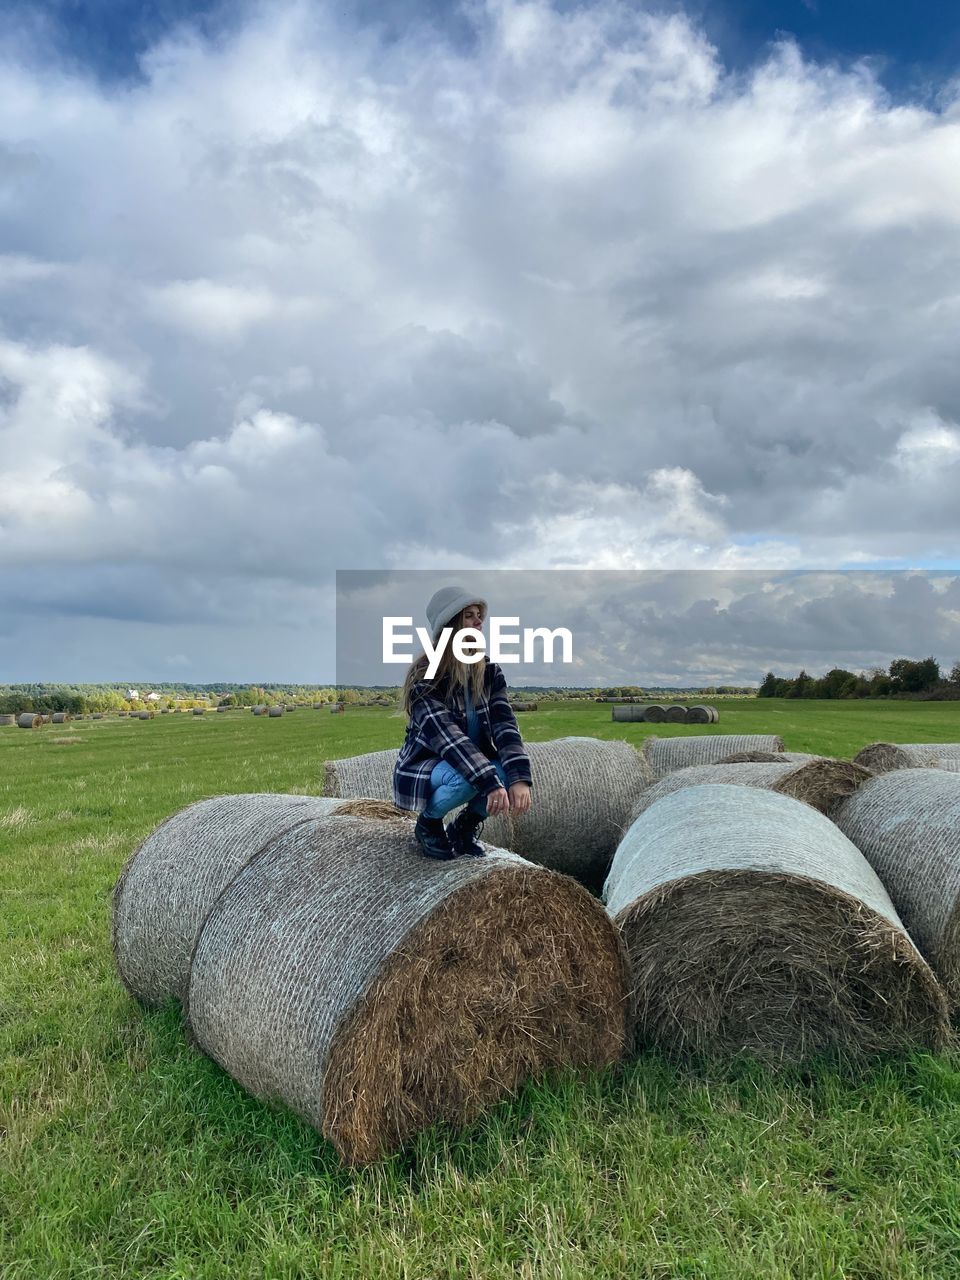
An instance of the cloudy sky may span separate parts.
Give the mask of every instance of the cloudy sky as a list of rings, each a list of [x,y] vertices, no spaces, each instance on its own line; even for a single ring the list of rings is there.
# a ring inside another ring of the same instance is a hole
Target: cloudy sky
[[[874,570],[888,586],[859,592],[904,605],[881,661],[897,656],[960,658],[960,610],[948,577],[921,590],[944,606],[927,617],[888,569],[960,569],[960,24],[945,6],[741,0],[692,7],[507,0],[269,3],[219,10],[174,0],[158,5],[14,2],[0,44],[0,679],[332,679],[336,569]],[[824,608],[811,670],[824,670],[847,651],[850,610]],[[767,647],[740,664],[743,679],[793,657],[772,630]]]

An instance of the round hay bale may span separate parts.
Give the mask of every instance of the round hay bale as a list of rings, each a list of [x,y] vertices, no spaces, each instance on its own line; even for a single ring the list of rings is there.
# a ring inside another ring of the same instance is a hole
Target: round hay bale
[[[230,708],[224,705],[218,705],[216,709],[217,713],[223,713],[227,712]]]
[[[717,723],[719,720],[719,714],[716,708],[710,705],[700,704],[689,707],[687,711],[686,722],[698,724]]]
[[[340,816],[307,822],[278,837],[240,871],[209,912],[192,957],[186,1012],[195,1042],[255,1097],[285,1102],[323,1134],[349,1165],[375,1160],[398,1148],[410,1135],[439,1121],[462,1126],[528,1079],[557,1068],[598,1069],[622,1059],[628,1032],[627,981],[623,948],[601,905],[574,882],[495,849],[487,857],[440,864],[422,858],[408,825]]]
[[[282,716],[284,713],[284,707],[277,705],[269,706],[268,713],[268,717],[275,718]]]
[[[622,723],[643,722],[648,708],[643,705],[634,705],[618,704],[611,707],[612,721]]]
[[[101,712],[93,713],[91,718],[94,720],[100,720],[104,718],[104,714]]]
[[[954,1006],[960,1005],[960,777],[951,772],[924,767],[890,770],[871,779],[842,805],[834,819],[841,831],[858,847],[883,882],[897,910],[916,943],[942,981]]]
[[[572,876],[584,883],[599,888],[638,794],[653,780],[643,756],[627,742],[583,737],[568,737],[541,743],[525,743],[532,772],[532,807],[527,814],[491,818],[484,821],[484,838],[537,864]],[[393,800],[393,773],[399,750],[389,749],[325,763],[324,795],[340,797],[371,797]]]
[[[161,709],[160,713],[163,715],[171,713],[170,712],[170,708],[162,708]]]
[[[828,818],[790,797],[750,787],[699,785],[665,796],[634,821],[617,850],[603,896],[620,929],[632,963],[638,1046],[653,1044],[673,1052],[748,1053],[772,1062],[798,1061],[836,1048],[855,1060],[874,1053],[922,1046],[939,1051],[949,1040],[946,995],[907,933],[879,878],[856,848]]]
[[[152,718],[150,712],[146,711],[140,711],[136,713],[135,712],[132,718],[136,718],[140,720],[148,720]]]
[[[732,753],[747,750],[781,751],[784,747],[782,739],[775,735],[719,735],[681,736],[670,738],[649,737],[644,744],[644,752],[656,779],[675,769],[697,765],[714,763]]]
[[[382,820],[397,820],[408,821],[415,818],[416,814],[399,808],[391,802],[367,798],[356,798],[337,801],[330,811],[333,816],[349,816],[370,818]]]
[[[665,718],[665,722],[670,723],[686,723],[687,719],[687,708],[679,705],[672,705],[667,708]]]
[[[195,716],[204,716],[206,708],[200,707],[196,707],[192,709],[192,714]]]
[[[651,723],[661,723],[666,720],[668,708],[664,705],[658,704],[650,704],[645,710],[644,721]]]
[[[321,710],[325,704],[321,702],[316,703],[312,704],[312,709],[317,710]]]
[[[265,705],[259,704],[251,707],[251,713],[256,716],[266,714],[267,708]]]
[[[127,711],[123,710],[122,710],[117,713],[119,718],[120,717],[127,717],[128,713]]]
[[[855,762],[863,765],[878,774],[897,769],[936,768],[953,772],[960,772],[960,743],[912,744],[897,744],[885,742],[876,742],[862,749],[854,758]]]
[[[344,711],[344,705],[340,703],[334,703],[330,705],[330,712],[334,714],[342,714]]]
[[[43,722],[42,716],[33,712],[23,712],[18,715],[16,723],[21,729],[35,729],[40,727]]]
[[[538,710],[538,702],[534,701],[518,701],[510,704],[514,712],[530,712]]]
[[[69,721],[71,718],[70,714],[66,712],[61,711],[52,714],[51,721],[54,724],[60,724]]]
[[[782,751],[755,750],[735,752],[723,757],[717,764],[758,763],[785,763],[789,762],[804,763],[816,760],[830,758],[817,756],[807,753],[797,753]]]
[[[295,705],[291,705],[287,704],[284,709],[289,713],[293,713],[297,708]]]
[[[112,903],[112,935],[114,955],[121,980],[134,998],[147,1005],[159,1005],[171,998],[183,999],[191,950],[207,911],[240,868],[276,835],[305,820],[329,814],[337,801],[315,797],[263,794],[220,796],[197,802],[173,814],[138,846],[126,863],[114,889]]]
[[[4,714],[0,716],[0,726],[14,726],[17,722],[17,717],[13,714]]]
[[[807,763],[795,763],[778,760],[774,762],[747,762],[694,766],[672,771],[640,793],[631,810],[632,821],[663,797],[690,786],[711,784],[751,786],[771,790],[800,800],[831,817],[839,804],[873,776],[869,771],[848,761],[812,760]]]

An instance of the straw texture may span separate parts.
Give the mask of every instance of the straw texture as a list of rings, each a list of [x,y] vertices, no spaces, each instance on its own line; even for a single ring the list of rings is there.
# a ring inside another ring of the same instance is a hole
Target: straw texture
[[[784,749],[783,739],[776,735],[717,735],[681,736],[669,738],[648,737],[644,745],[644,754],[651,767],[654,779],[659,779],[672,770],[689,766],[715,763],[724,757],[736,752],[751,750],[779,751]]]
[[[899,744],[878,742],[866,746],[854,757],[855,761],[869,768],[876,774],[896,769],[930,767],[960,773],[960,743],[912,744]]]
[[[692,766],[672,771],[639,794],[631,810],[631,820],[635,819],[665,796],[688,787],[710,784],[748,786],[774,791],[805,802],[830,817],[846,798],[873,776],[867,769],[846,761],[812,760],[806,763],[752,762]]]
[[[407,824],[333,816],[302,824],[279,836],[238,874],[210,911],[193,954],[187,1008],[190,1026],[198,1045],[256,1097],[285,1102],[328,1138],[348,1164],[367,1162],[397,1148],[408,1136],[439,1119],[462,1125],[529,1077],[559,1066],[598,1068],[622,1058],[628,1033],[627,979],[623,947],[601,905],[577,885],[498,849],[484,857],[439,864],[421,858]]]
[[[954,1006],[960,1004],[960,775],[929,768],[898,769],[875,777],[844,803],[834,818],[841,830],[860,849],[883,882],[907,929],[946,987]]]
[[[169,818],[144,840],[129,858],[114,889],[112,926],[114,954],[121,980],[134,997],[147,1005],[158,1005],[171,998],[183,998],[190,952],[207,910],[241,867],[276,835],[299,822],[329,813],[337,802],[317,797],[263,794],[219,796],[190,805]]]
[[[823,815],[789,797],[750,787],[700,784],[665,796],[636,819],[618,848],[603,895],[620,929],[632,962],[638,1045],[657,1044],[671,1051],[747,1052],[773,1062],[796,1061],[835,1047],[855,1059],[876,1052],[920,1046],[942,1049],[950,1035],[945,994],[904,928],[879,878],[853,844]]]
[[[830,757],[820,757],[809,753],[778,751],[755,750],[735,752],[716,762],[722,764],[745,763],[781,763],[794,762],[799,763],[810,762],[820,759],[826,759]]]

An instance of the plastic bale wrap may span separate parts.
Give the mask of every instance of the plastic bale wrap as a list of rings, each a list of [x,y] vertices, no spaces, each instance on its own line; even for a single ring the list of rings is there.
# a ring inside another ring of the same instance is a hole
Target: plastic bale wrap
[[[745,1053],[772,1062],[798,1062],[825,1052],[839,1051],[849,1059],[919,1047],[940,1050],[949,1042],[946,994],[907,933],[879,878],[859,851],[828,818],[793,798],[752,787],[700,784],[663,797],[635,820],[618,848],[603,895],[620,929],[632,963],[638,1046],[655,1045],[675,1053]]]
[[[841,831],[859,848],[882,881],[907,929],[945,986],[955,1009],[960,1003],[960,775],[929,768],[899,769],[876,776],[845,802],[834,817]]]
[[[813,760],[808,763],[744,762],[740,763],[691,766],[671,772],[640,793],[631,810],[631,821],[665,796],[691,786],[710,784],[748,786],[771,790],[802,801],[828,816],[832,816],[847,797],[874,775],[867,770],[848,761]]]
[[[882,773],[897,769],[934,768],[952,772],[960,772],[960,743],[912,744],[899,744],[878,742],[866,746],[854,757],[855,761],[869,768],[875,773]]]
[[[41,715],[31,712],[23,712],[18,715],[16,723],[21,729],[35,729],[40,727],[44,721]]]
[[[655,780],[675,769],[696,765],[713,764],[735,752],[762,750],[773,752],[783,750],[785,745],[778,735],[717,735],[680,736],[665,738],[651,737],[646,740],[643,750]]]
[[[207,915],[192,958],[187,1010],[195,1042],[256,1098],[285,1103],[319,1130],[350,1165],[376,1160],[434,1121],[463,1125],[527,1080],[557,1068],[596,1069],[621,1060],[629,1034],[628,978],[622,943],[600,904],[576,883],[500,850],[440,864],[421,858],[408,824],[334,816],[299,825],[277,838],[234,878]]]

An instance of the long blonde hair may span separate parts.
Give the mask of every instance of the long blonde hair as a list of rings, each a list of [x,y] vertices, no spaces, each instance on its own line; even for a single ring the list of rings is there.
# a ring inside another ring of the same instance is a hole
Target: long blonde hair
[[[462,663],[454,656],[452,642],[443,651],[433,682],[438,694],[447,705],[451,705],[455,691],[469,686],[473,704],[477,705],[483,694],[487,660],[471,663]],[[401,694],[401,707],[407,718],[411,716],[412,696],[415,686],[424,679],[428,661],[426,654],[420,654],[413,662],[407,671]],[[455,633],[464,627],[463,617],[465,608],[449,623]],[[486,609],[481,605],[482,620],[486,617]]]

